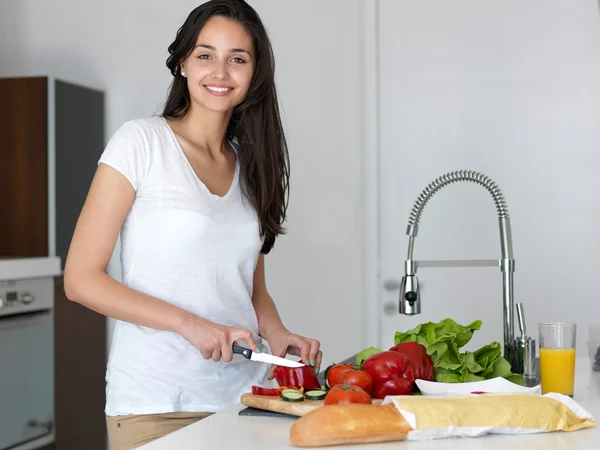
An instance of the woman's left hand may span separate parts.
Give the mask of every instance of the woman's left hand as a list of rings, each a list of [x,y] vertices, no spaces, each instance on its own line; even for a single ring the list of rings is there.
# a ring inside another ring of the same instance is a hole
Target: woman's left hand
[[[318,340],[307,338],[297,334],[292,333],[287,330],[283,330],[270,334],[267,340],[272,354],[276,356],[283,357],[287,354],[300,356],[302,362],[315,367],[317,375],[319,373],[322,357],[322,352],[320,349],[320,343]],[[273,379],[273,372],[274,366],[271,366],[269,380]]]

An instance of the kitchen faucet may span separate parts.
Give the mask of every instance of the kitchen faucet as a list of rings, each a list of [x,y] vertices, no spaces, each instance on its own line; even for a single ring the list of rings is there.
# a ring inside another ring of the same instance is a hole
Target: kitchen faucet
[[[454,171],[446,174],[434,180],[423,190],[414,204],[410,214],[407,231],[409,237],[408,254],[405,264],[405,275],[400,283],[399,312],[405,315],[415,315],[421,313],[421,299],[418,279],[416,273],[418,267],[466,267],[499,266],[502,272],[503,288],[504,355],[505,359],[513,365],[512,352],[514,341],[514,312],[513,277],[515,266],[513,255],[510,219],[505,199],[498,186],[489,177],[474,171]],[[501,258],[494,260],[453,260],[419,261],[413,260],[413,251],[415,238],[418,232],[418,226],[424,207],[436,192],[453,183],[463,181],[472,182],[484,187],[492,196],[498,212],[501,250]]]

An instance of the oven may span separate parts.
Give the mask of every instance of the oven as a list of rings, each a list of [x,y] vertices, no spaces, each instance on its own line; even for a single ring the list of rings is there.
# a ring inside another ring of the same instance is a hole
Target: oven
[[[54,338],[54,279],[50,276],[45,277],[4,280],[0,279],[0,450],[32,450],[46,446],[54,442],[53,427],[54,414],[53,410],[54,358],[53,346]]]

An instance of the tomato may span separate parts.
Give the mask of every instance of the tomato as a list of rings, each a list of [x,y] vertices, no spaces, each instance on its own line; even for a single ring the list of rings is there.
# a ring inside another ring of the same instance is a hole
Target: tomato
[[[371,396],[361,388],[357,386],[348,385],[348,382],[343,385],[336,385],[331,388],[324,399],[324,405],[345,404],[355,403],[366,404],[372,404]]]
[[[278,389],[270,388],[265,388],[258,386],[252,386],[252,394],[255,395],[277,396],[281,395],[280,394]]]
[[[373,386],[373,381],[372,377],[369,373],[359,370],[351,369],[347,369],[342,371],[338,373],[336,380],[335,385],[340,384],[344,384],[345,381],[347,384],[357,386],[364,390],[366,393],[371,394]]]
[[[337,382],[337,375],[342,371],[354,368],[351,364],[334,364],[327,369],[327,374],[326,374],[328,386],[333,387]]]

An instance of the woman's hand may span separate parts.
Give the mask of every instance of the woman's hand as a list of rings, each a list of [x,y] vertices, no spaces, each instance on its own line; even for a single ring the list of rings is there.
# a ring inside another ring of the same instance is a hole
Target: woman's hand
[[[292,333],[285,329],[276,332],[272,332],[267,338],[272,354],[276,356],[284,357],[288,354],[300,356],[301,360],[308,365],[315,366],[317,375],[319,373],[322,357],[322,352],[320,349],[320,343],[318,340],[307,338],[297,334]],[[273,372],[274,366],[272,366],[270,372],[269,380],[273,379]]]
[[[183,324],[179,333],[189,342],[197,348],[205,359],[211,359],[216,362],[222,359],[225,362],[231,362],[233,358],[233,351],[232,346],[235,341],[239,339],[245,340],[251,350],[260,352],[252,334],[249,330],[238,329],[214,323],[192,314],[187,321]]]

